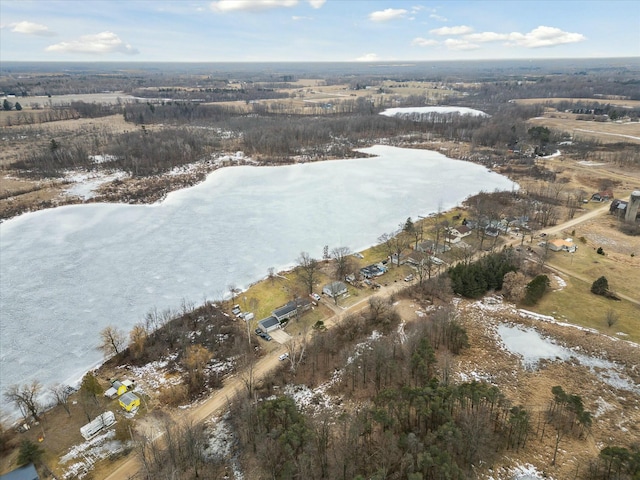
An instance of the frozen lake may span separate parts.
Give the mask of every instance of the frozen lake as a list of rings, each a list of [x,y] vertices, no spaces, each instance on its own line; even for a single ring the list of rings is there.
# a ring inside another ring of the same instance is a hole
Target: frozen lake
[[[151,205],[98,204],[74,205],[26,214],[0,224],[0,388],[36,379],[46,385],[56,382],[73,384],[90,368],[103,360],[96,348],[100,329],[113,324],[128,332],[151,308],[178,310],[183,300],[197,304],[223,297],[230,283],[242,287],[266,276],[269,267],[282,268],[293,265],[302,250],[319,259],[324,245],[349,247],[354,251],[373,245],[381,234],[394,231],[407,218],[453,207],[470,195],[482,190],[513,189],[512,181],[475,164],[450,159],[433,151],[378,146],[362,150],[379,157],[275,167],[230,167],[213,172],[201,185],[171,193],[163,202]]]

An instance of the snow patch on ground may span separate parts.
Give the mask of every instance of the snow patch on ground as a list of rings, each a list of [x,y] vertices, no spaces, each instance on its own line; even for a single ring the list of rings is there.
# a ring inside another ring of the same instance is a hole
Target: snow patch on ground
[[[483,480],[554,480],[554,478],[545,473],[539,472],[535,466],[529,464],[508,468],[504,468],[501,472],[494,473],[484,477]]]
[[[298,407],[299,408],[304,411],[312,414],[316,414],[326,410],[332,410],[334,403],[332,397],[326,394],[326,389],[330,386],[328,383],[320,386],[312,390],[307,385],[293,385],[289,384],[284,387],[284,394],[292,398]]]
[[[167,365],[176,356],[161,360],[149,363],[141,367],[127,366],[122,367],[130,370],[131,374],[135,379],[136,385],[136,390],[143,392],[147,389],[151,389],[157,394],[161,388],[182,383],[180,376],[172,376],[167,373]]]
[[[204,453],[207,458],[214,459],[221,461],[229,461],[233,472],[233,476],[234,480],[244,480],[244,475],[241,469],[237,455],[234,450],[234,447],[238,441],[229,422],[231,413],[227,412],[224,416],[213,418],[207,422],[207,430],[209,434],[208,444],[205,449]]]
[[[602,163],[590,161],[583,161],[585,160],[577,162],[577,163],[584,166],[602,166],[606,165],[606,163]]]
[[[540,157],[543,159],[547,159],[554,158],[560,156],[561,156],[561,154],[560,150],[558,150],[552,154],[546,156]]]
[[[72,461],[74,462],[66,468],[63,474],[63,479],[81,479],[88,475],[96,462],[109,457],[123,451],[126,445],[119,441],[113,440],[115,436],[115,430],[110,430],[87,441],[81,444],[75,445],[60,459],[60,464],[63,465]]]
[[[553,277],[558,285],[558,290],[560,290],[564,289],[567,285],[567,283],[562,278],[557,275],[554,274]]]
[[[78,197],[82,199],[87,200],[95,197],[98,188],[117,179],[122,179],[129,175],[120,171],[108,174],[100,172],[68,172],[64,179],[65,181],[74,184],[65,190],[66,195],[71,196]]]

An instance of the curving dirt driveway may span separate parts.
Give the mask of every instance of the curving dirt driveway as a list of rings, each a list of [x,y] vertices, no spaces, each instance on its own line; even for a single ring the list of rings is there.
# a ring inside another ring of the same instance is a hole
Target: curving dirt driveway
[[[183,411],[178,410],[171,413],[173,419],[179,421],[184,420],[188,422],[199,423],[215,415],[223,412],[236,395],[246,394],[246,389],[243,377],[244,371],[226,378],[221,388],[213,393],[210,397],[200,404]],[[325,326],[329,328],[333,327],[348,315],[359,312],[367,307],[369,299],[373,297],[387,298],[406,287],[400,283],[395,283],[385,287],[381,287],[379,291],[372,295],[364,298],[348,308],[335,314],[325,321]],[[279,355],[287,351],[287,346],[282,346],[256,361],[253,367],[254,382],[257,383],[280,365]],[[135,478],[141,467],[139,460],[135,454],[131,454],[114,467],[105,480],[126,480]],[[162,441],[162,434],[158,434],[153,441]]]

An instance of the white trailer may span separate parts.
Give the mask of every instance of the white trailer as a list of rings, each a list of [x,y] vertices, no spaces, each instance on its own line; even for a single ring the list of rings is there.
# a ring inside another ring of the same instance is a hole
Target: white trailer
[[[115,423],[115,417],[114,413],[110,411],[106,411],[94,419],[94,420],[80,428],[80,432],[85,439],[88,440],[100,432],[104,428],[111,426]]]

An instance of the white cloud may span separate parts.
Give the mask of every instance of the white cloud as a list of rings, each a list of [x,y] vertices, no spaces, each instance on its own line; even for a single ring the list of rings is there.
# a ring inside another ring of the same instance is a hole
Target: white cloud
[[[442,16],[435,13],[433,13],[429,15],[429,17],[435,20],[442,22],[447,22],[448,20],[447,18]]]
[[[376,22],[383,22],[405,17],[404,16],[408,13],[406,9],[395,9],[390,8],[380,11],[376,11],[369,14],[369,20]]]
[[[377,54],[373,53],[368,53],[364,55],[355,59],[355,61],[364,62],[366,62],[379,61],[380,59]]]
[[[512,45],[534,48],[546,47],[570,43],[576,43],[586,40],[585,36],[581,34],[562,31],[561,29],[555,27],[539,26],[530,32],[525,34],[514,32],[509,34],[507,45],[514,46]]]
[[[427,39],[420,37],[416,37],[411,43],[411,45],[423,47],[426,47],[438,45],[440,43],[436,40],[432,39]]]
[[[443,27],[431,30],[429,33],[436,35],[444,36],[451,35],[462,35],[471,33],[474,29],[468,26],[462,25],[461,26]]]
[[[321,8],[326,2],[326,0],[308,0],[308,1],[312,8],[317,9]]]
[[[443,42],[449,50],[474,50],[480,48],[479,45],[472,43],[462,39],[448,39]]]
[[[29,35],[46,36],[54,36],[57,34],[49,30],[47,26],[27,21],[21,21],[10,25],[12,32],[25,34]]]
[[[480,43],[506,40],[509,38],[509,34],[503,34],[492,32],[482,32],[480,33],[476,33],[462,36],[465,40],[475,42],[482,42]]]
[[[313,20],[313,17],[301,16],[292,16],[292,20],[297,21],[308,21]]]
[[[87,35],[79,37],[79,39],[68,42],[61,42],[47,47],[44,51],[53,52],[71,53],[94,54],[121,53],[131,55],[137,54],[140,52],[129,44],[125,44],[114,32],[105,31],[94,35]]]
[[[255,11],[283,7],[292,7],[298,5],[298,0],[218,0],[210,3],[210,8],[214,11],[218,12],[245,11]],[[315,8],[319,8],[322,4],[319,0],[310,0],[310,4]]]

